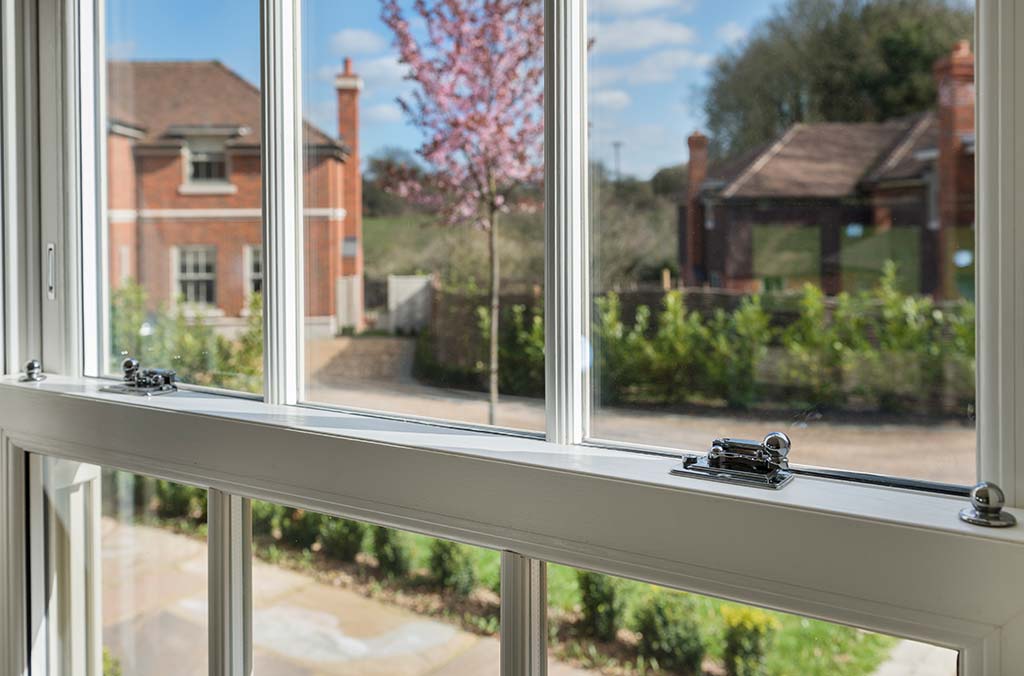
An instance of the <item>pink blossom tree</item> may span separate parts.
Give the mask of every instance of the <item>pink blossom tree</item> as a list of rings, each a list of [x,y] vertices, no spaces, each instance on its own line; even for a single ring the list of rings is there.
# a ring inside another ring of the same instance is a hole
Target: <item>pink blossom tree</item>
[[[494,424],[498,393],[498,346],[500,301],[499,216],[512,208],[515,188],[542,180],[543,158],[543,1],[531,0],[414,0],[410,13],[419,16],[426,28],[417,36],[398,0],[383,0],[382,18],[394,34],[401,61],[409,67],[408,78],[417,85],[409,98],[398,101],[411,122],[423,131],[425,141],[418,151],[427,164],[427,172],[408,175],[397,184],[397,193],[432,209],[445,225],[470,225],[488,235],[489,267],[489,421]]]

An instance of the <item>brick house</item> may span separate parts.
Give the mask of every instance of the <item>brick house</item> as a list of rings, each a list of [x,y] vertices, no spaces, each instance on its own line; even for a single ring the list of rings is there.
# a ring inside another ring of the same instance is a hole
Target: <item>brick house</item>
[[[689,137],[688,185],[686,203],[680,210],[679,255],[681,274],[686,285],[705,285],[751,292],[795,287],[807,281],[819,284],[828,294],[865,287],[876,280],[883,260],[896,260],[903,289],[942,298],[973,297],[974,185],[974,58],[965,40],[934,66],[939,98],[935,109],[912,116],[876,123],[834,123],[796,124],[769,144],[713,164],[708,164],[708,139],[697,131]]]
[[[152,310],[184,301],[187,310],[228,332],[244,324],[250,294],[262,292],[263,276],[261,204],[261,103],[259,90],[218,61],[113,61],[108,64],[108,172],[109,278],[112,289],[134,279],[145,289]],[[362,327],[362,218],[358,139],[358,99],[362,83],[346,58],[344,71],[337,76],[338,135],[335,139],[307,122],[304,129],[305,310],[309,330],[330,335],[342,326]]]

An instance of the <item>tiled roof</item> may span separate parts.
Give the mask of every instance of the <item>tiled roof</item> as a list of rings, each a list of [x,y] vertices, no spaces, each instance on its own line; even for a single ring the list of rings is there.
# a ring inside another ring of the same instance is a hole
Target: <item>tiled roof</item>
[[[938,123],[936,115],[933,110],[916,116],[914,123],[905,135],[865,178],[865,182],[878,183],[890,181],[898,181],[913,180],[921,177],[935,161],[921,155],[930,151],[937,152],[938,142]]]
[[[259,89],[218,61],[110,61],[108,65],[108,115],[110,119],[140,130],[143,144],[178,144],[181,140],[168,132],[190,127],[204,128],[215,127],[246,128],[246,132],[228,142],[232,146],[258,146],[261,136],[261,105]],[[342,148],[341,143],[306,121],[305,126],[306,143]]]
[[[725,170],[712,166],[708,177],[720,176],[725,183],[720,194],[726,198],[835,198],[853,194],[862,180],[892,152],[914,128],[920,117],[913,117],[879,123],[823,123],[795,125],[773,143],[736,161],[728,162]]]

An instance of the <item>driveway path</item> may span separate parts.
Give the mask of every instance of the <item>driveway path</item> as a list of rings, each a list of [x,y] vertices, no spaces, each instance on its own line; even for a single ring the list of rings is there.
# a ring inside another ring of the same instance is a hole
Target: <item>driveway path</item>
[[[595,438],[704,451],[715,437],[725,436],[760,439],[769,430],[783,430],[793,439],[792,461],[799,464],[861,471],[965,485],[976,482],[975,428],[954,422],[854,424],[823,418],[797,421],[781,416],[704,415],[601,407],[593,412],[592,428]],[[334,380],[328,385],[311,378],[307,394],[308,401],[481,424],[487,423],[487,398],[483,393],[424,386],[410,381]],[[502,397],[496,414],[499,426],[538,431],[544,430],[544,405],[540,400],[518,397]]]

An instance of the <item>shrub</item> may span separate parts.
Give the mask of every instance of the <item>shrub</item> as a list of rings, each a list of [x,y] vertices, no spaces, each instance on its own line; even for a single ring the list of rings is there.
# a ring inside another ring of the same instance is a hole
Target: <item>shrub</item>
[[[430,576],[435,585],[461,596],[466,596],[473,590],[476,584],[476,577],[471,558],[467,549],[460,544],[445,540],[436,539],[431,541],[429,564]]]
[[[285,512],[285,508],[270,502],[258,500],[253,500],[251,504],[252,512],[252,526],[254,535],[269,535],[273,533],[275,529],[281,528],[281,522]]]
[[[601,641],[609,642],[615,640],[622,614],[622,603],[617,597],[614,581],[610,576],[587,571],[577,570],[577,580],[580,592],[582,611],[581,625],[585,633]]]
[[[350,562],[355,560],[357,554],[361,551],[366,530],[366,526],[362,523],[346,519],[327,517],[323,517],[320,523],[320,538],[324,553],[328,556],[341,561]]]
[[[300,509],[286,509],[281,521],[282,540],[295,547],[305,549],[310,548],[316,541],[320,531],[320,523],[323,517],[319,514]]]
[[[102,657],[103,659],[103,663],[102,672],[103,676],[122,676],[123,672],[119,660],[111,654],[107,648],[104,648]]]
[[[778,628],[778,622],[768,613],[758,609],[731,605],[722,605],[721,612],[725,627],[725,641],[724,658],[727,676],[768,676],[765,654],[773,635]]]
[[[156,481],[157,515],[162,518],[187,518],[202,522],[206,521],[206,490],[162,480]]]
[[[404,577],[409,572],[410,564],[408,551],[401,541],[400,533],[388,528],[376,526],[372,530],[374,552],[377,558],[379,570],[387,577],[392,579]]]
[[[636,611],[635,628],[640,635],[638,649],[641,656],[655,660],[661,668],[677,672],[684,676],[698,676],[701,672],[704,648],[693,614],[692,601],[682,593],[658,589],[649,594],[641,603]]]

